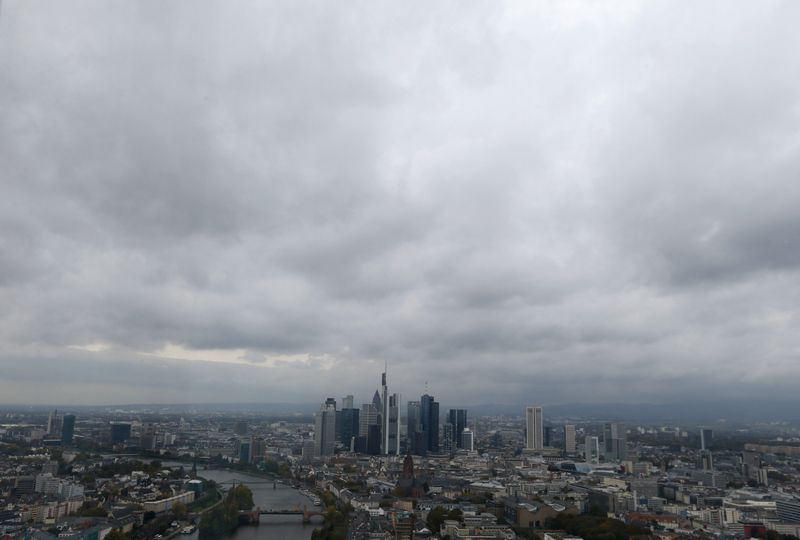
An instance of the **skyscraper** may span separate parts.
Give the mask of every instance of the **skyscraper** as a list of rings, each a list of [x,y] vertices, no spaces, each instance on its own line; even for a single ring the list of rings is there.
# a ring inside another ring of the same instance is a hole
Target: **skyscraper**
[[[422,431],[425,444],[424,452],[439,452],[439,403],[435,401],[434,397],[426,394],[421,397],[420,403]]]
[[[605,423],[603,429],[603,440],[605,459],[608,461],[622,461],[626,459],[627,455],[627,451],[626,432],[624,427],[617,423]]]
[[[131,423],[127,422],[110,422],[111,432],[111,443],[122,443],[131,438]]]
[[[714,470],[713,460],[713,456],[711,452],[707,450],[702,450],[700,458],[701,468],[704,470]]]
[[[336,431],[340,441],[347,449],[353,450],[352,442],[353,438],[359,436],[360,430],[359,418],[360,420],[359,410],[354,408],[347,408],[337,411],[337,422]]]
[[[359,422],[359,436],[364,437],[368,437],[369,431],[369,426],[378,424],[378,411],[373,403],[367,403],[362,405]]]
[[[342,398],[342,409],[353,409],[354,397],[353,395],[348,395]]]
[[[328,456],[333,454],[335,439],[335,424],[336,408],[335,401],[328,397],[327,403],[322,404],[319,412],[316,413],[315,422],[315,456]]]
[[[367,453],[371,455],[379,455],[381,452],[381,445],[382,441],[381,432],[381,426],[378,424],[371,424],[369,427],[367,439]]]
[[[569,425],[565,425],[564,431],[565,435],[564,446],[565,453],[569,455],[576,453],[576,430],[574,425]]]
[[[377,414],[381,414],[382,412],[382,403],[380,394],[378,390],[376,390],[373,396],[372,404],[374,405]]]
[[[62,431],[62,444],[70,444],[73,442],[74,428],[76,418],[74,414],[67,414],[63,416]]]
[[[530,450],[543,450],[543,414],[542,407],[538,406],[530,406],[526,408],[526,448]]]
[[[463,449],[471,452],[475,450],[474,445],[475,440],[474,433],[469,428],[465,428],[459,437],[460,441],[460,447]]]
[[[552,434],[553,430],[551,426],[545,426],[543,429],[543,443],[544,447],[552,447]]]
[[[400,455],[400,415],[399,413],[401,396],[397,393],[389,395],[389,405],[387,409],[388,421],[385,425],[388,432],[386,453]]]
[[[148,422],[143,424],[141,429],[139,442],[141,450],[155,451],[157,439],[156,429],[154,424]]]
[[[712,429],[707,428],[703,428],[700,430],[701,446],[701,450],[710,450],[713,443],[713,433]]]
[[[250,463],[250,440],[237,440],[238,452],[238,456],[240,463]]]
[[[381,386],[381,392],[382,396],[381,403],[381,428],[382,432],[381,449],[381,454],[389,454],[390,452],[389,444],[390,434],[389,421],[390,423],[389,412],[390,407],[387,380],[387,375],[386,370],[382,373]]]
[[[63,419],[56,409],[48,416],[47,434],[53,436],[61,436],[62,432],[63,423]]]
[[[448,413],[448,423],[453,426],[453,436],[456,448],[462,448],[461,434],[462,434],[467,426],[467,411],[464,409],[450,409]]]
[[[587,462],[594,463],[599,463],[600,454],[600,449],[599,438],[596,436],[588,436],[585,438],[584,449],[584,457]]]
[[[421,435],[422,431],[421,416],[421,401],[409,401],[407,405],[407,431],[408,447],[413,454],[421,454],[420,448],[423,444]]]
[[[448,453],[452,453],[456,450],[457,446],[455,442],[456,434],[454,434],[454,429],[453,425],[448,422],[445,422],[442,427],[443,430],[442,435],[442,451]]]

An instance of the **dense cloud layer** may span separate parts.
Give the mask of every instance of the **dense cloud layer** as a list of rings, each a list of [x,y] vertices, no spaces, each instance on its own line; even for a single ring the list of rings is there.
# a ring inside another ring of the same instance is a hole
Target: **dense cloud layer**
[[[389,3],[207,2],[43,2],[5,1],[0,23],[0,401],[78,403],[224,401],[310,401],[352,393],[367,401],[388,361],[393,388],[412,398],[428,386],[445,403],[551,403],[605,401],[669,401],[692,396],[776,395],[793,389],[800,374],[798,316],[800,301],[800,75],[797,2],[690,3]]]

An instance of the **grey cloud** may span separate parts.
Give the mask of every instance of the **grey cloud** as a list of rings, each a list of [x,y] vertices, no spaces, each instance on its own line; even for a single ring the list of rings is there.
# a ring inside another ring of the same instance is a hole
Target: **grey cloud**
[[[352,6],[199,2],[191,4],[87,2],[54,5],[35,2],[5,2],[0,30],[0,276],[0,365],[8,401],[30,400],[37,385],[48,385],[55,400],[129,401],[270,400],[309,401],[352,392],[369,399],[385,360],[394,386],[410,398],[428,385],[444,400],[528,402],[675,400],[699,391],[724,397],[741,380],[759,389],[780,389],[797,375],[798,238],[798,85],[793,3],[622,6],[459,3]],[[201,357],[209,351],[236,352],[238,364],[157,356],[170,347]]]

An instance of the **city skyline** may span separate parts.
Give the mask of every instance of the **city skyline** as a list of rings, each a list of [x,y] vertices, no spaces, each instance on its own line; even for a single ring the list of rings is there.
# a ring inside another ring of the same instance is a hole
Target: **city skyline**
[[[49,4],[5,0],[0,15],[0,108],[0,306],[0,395],[3,402],[63,404],[284,402],[313,403],[321,396],[372,392],[375,374],[388,361],[393,388],[415,397],[426,384],[444,407],[488,403],[685,403],[689,398],[723,403],[749,394],[797,402],[800,227],[796,114],[800,89],[796,3],[628,4],[418,4],[302,7],[290,2],[247,5],[198,1],[183,5],[83,1]]]
[[[633,0],[379,2],[39,0],[0,0],[0,540],[282,539],[287,540],[646,540],[800,540],[800,119],[800,0],[660,2]]]

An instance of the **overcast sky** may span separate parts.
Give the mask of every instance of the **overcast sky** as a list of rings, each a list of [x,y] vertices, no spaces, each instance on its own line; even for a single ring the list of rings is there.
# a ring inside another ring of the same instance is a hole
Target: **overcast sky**
[[[694,397],[794,397],[800,374],[800,47],[800,2],[255,2],[69,1],[4,0],[0,25],[0,402],[81,404],[147,402],[315,402],[352,393],[358,402],[369,400],[388,361],[390,388],[409,400],[428,390],[445,403],[669,402]]]

